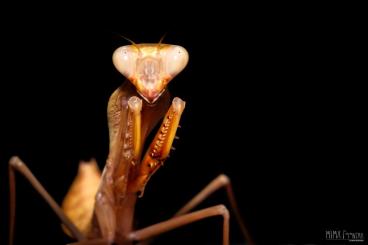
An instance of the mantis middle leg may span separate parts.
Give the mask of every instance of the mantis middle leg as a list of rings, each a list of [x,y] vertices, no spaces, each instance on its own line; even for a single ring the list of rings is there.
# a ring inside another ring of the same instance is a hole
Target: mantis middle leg
[[[10,197],[10,203],[9,226],[9,245],[13,245],[14,235],[15,213],[16,202],[15,175],[15,171],[20,172],[31,184],[35,189],[43,198],[50,206],[63,223],[70,231],[75,238],[79,241],[81,241],[85,239],[83,235],[64,213],[60,207],[56,202],[45,189],[32,173],[26,165],[17,157],[12,157],[9,162],[9,175]]]

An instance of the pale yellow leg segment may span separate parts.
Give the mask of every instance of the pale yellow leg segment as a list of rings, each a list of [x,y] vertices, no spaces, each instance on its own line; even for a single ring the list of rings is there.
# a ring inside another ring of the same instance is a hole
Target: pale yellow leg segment
[[[146,153],[139,167],[138,173],[131,186],[130,191],[135,192],[139,192],[143,195],[144,188],[149,179],[156,170],[161,166],[168,156],[178,127],[181,116],[185,107],[185,102],[176,96],[173,100],[172,104],[165,116],[160,128],[149,148]]]
[[[120,136],[121,148],[117,148],[117,152],[114,154],[122,154],[117,158],[119,159],[116,163],[114,172],[115,186],[115,191],[122,193],[126,192],[128,181],[128,175],[130,171],[131,165],[135,165],[140,159],[142,149],[141,128],[141,120],[142,100],[135,96],[129,97],[128,103],[127,122],[126,129],[122,128],[120,129],[122,132]]]
[[[132,130],[132,137],[133,155],[133,159],[138,159],[141,153],[142,146],[141,131],[141,116],[142,104],[142,100],[135,96],[134,96],[129,99],[128,103],[129,111],[130,115],[129,116],[131,120],[132,126],[131,124]]]

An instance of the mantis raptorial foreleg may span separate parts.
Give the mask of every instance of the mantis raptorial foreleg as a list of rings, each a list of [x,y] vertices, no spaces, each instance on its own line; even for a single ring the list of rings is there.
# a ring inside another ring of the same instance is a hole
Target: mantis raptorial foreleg
[[[103,182],[96,196],[96,203],[95,212],[101,233],[103,238],[112,242],[115,238],[115,232],[116,226],[122,227],[126,225],[130,226],[129,222],[124,224],[124,222],[116,218],[118,216],[124,216],[126,221],[132,214],[131,209],[126,207],[126,205],[130,206],[126,194],[126,190],[128,182],[130,170],[139,162],[142,148],[142,136],[141,120],[142,100],[135,96],[124,95],[119,88],[110,99],[111,107],[115,106],[127,108],[126,113],[117,114],[117,118],[116,123],[117,127],[116,136],[112,136],[113,140],[112,149],[107,164],[111,168],[115,171],[108,171],[103,173]],[[113,184],[112,179],[116,179]],[[135,196],[129,199],[135,199]]]
[[[167,158],[171,149],[172,144],[175,137],[181,116],[185,107],[185,102],[177,97],[173,99],[172,104],[165,116],[163,121],[157,133],[145,155],[132,182],[129,188],[131,192],[139,192],[143,195],[144,188],[146,184],[150,178],[159,168]]]
[[[126,117],[126,120],[120,120],[120,122],[117,139],[115,145],[114,143],[115,150],[113,151],[115,155],[111,156],[111,162],[115,162],[114,166],[110,166],[115,169],[112,178],[116,179],[114,184],[116,189],[115,191],[117,196],[121,196],[123,197],[126,192],[126,190],[130,176],[129,175],[129,170],[135,168],[138,163],[140,162],[140,158],[143,145],[142,139],[141,114],[143,104],[141,99],[136,96],[132,96],[122,99],[126,101],[127,111],[127,115],[121,115],[122,117]],[[117,202],[120,200],[114,200]]]
[[[83,235],[64,213],[60,207],[45,189],[42,185],[32,173],[26,165],[17,157],[12,157],[9,162],[9,175],[10,197],[10,205],[9,228],[9,244],[12,245],[13,243],[14,232],[15,214],[16,201],[15,182],[15,171],[20,172],[31,184],[35,189],[43,198],[50,206],[63,223],[77,240],[80,241],[85,240]]]

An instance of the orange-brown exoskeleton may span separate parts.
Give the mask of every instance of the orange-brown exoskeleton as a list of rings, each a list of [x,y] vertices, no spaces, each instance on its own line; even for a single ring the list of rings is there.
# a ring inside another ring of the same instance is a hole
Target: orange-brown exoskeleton
[[[229,212],[223,204],[192,212],[191,210],[216,190],[222,187],[226,189],[232,209],[243,233],[248,242],[253,243],[240,217],[235,200],[229,178],[223,174],[216,178],[168,220],[143,228],[137,229],[133,228],[134,209],[137,198],[143,195],[146,184],[151,177],[162,165],[167,158],[178,127],[180,118],[185,107],[185,102],[176,96],[170,103],[170,96],[167,87],[168,83],[185,68],[189,58],[188,53],[183,47],[161,43],[155,44],[133,44],[118,48],[113,55],[113,62],[117,70],[128,79],[110,97],[107,111],[110,143],[108,159],[101,175],[95,161],[85,162],[80,162],[78,174],[65,198],[61,208],[52,198],[18,157],[11,158],[9,166],[10,180],[10,245],[13,241],[15,209],[15,179],[14,170],[18,171],[24,175],[48,203],[62,221],[65,232],[76,239],[75,245],[110,244],[117,244],[122,245],[140,242],[147,244],[151,238],[160,234],[181,226],[212,216],[223,216],[223,245],[229,244]],[[144,142],[151,131],[161,119],[161,126],[147,150],[143,152]]]

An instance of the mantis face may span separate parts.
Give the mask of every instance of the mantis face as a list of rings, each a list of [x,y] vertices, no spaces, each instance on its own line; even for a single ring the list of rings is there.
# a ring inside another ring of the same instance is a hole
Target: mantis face
[[[185,68],[189,58],[188,52],[181,46],[165,44],[136,44],[119,47],[113,54],[113,63],[117,70],[128,79],[136,88],[138,93],[149,103],[154,103],[160,96],[164,92],[167,85],[173,78]]]

